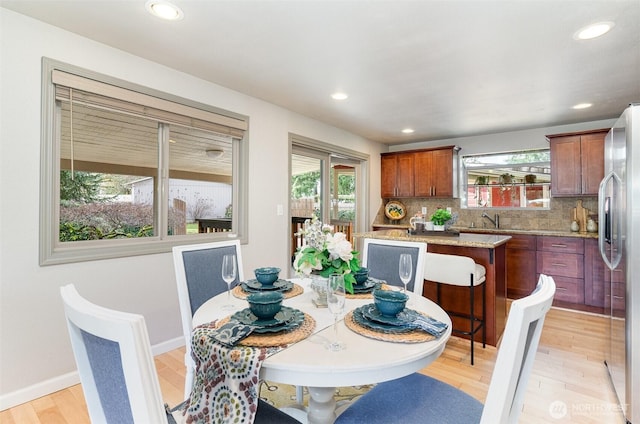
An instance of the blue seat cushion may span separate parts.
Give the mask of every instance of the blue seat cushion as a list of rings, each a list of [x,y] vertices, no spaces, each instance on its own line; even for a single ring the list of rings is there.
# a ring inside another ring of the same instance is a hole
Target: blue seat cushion
[[[364,395],[339,416],[334,424],[373,424],[377,423],[386,424],[400,423],[405,424],[467,424],[480,423],[483,407],[482,403],[457,388],[430,377],[418,373],[414,373],[402,378],[381,383]]]

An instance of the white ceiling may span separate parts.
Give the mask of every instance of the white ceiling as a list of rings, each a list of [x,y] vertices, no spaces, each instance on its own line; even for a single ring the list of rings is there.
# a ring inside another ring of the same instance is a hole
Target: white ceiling
[[[367,0],[229,1],[175,0],[185,13],[182,21],[166,22],[146,13],[144,0],[108,1],[0,0],[1,6],[148,59],[309,116],[376,141],[389,144],[436,140],[614,118],[631,102],[640,102],[640,0],[466,1],[377,1]],[[592,41],[576,41],[571,36],[581,27],[597,21],[613,21],[616,25],[610,33]],[[341,103],[331,99],[330,94],[340,89],[351,96]],[[593,103],[593,108],[577,111],[570,107],[581,102]],[[408,136],[399,132],[407,126],[416,130]]]

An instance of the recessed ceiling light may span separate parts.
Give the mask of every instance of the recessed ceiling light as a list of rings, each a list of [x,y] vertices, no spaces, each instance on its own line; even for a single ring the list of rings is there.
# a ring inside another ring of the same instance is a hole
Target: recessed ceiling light
[[[169,20],[179,20],[183,18],[183,13],[181,9],[173,4],[167,1],[163,0],[148,0],[145,5],[146,9],[152,14],[162,19]]]
[[[344,100],[348,98],[348,95],[345,93],[341,92],[337,92],[335,93],[334,93],[330,96],[335,100]]]
[[[598,23],[592,24],[580,29],[574,34],[573,38],[577,40],[587,40],[595,38],[603,35],[608,32],[616,25],[612,22],[600,22]]]
[[[590,103],[580,103],[573,106],[571,107],[574,109],[585,109],[590,107],[593,105]]]
[[[402,133],[406,134],[410,134],[414,133],[414,130],[410,128],[406,128],[402,130]]]

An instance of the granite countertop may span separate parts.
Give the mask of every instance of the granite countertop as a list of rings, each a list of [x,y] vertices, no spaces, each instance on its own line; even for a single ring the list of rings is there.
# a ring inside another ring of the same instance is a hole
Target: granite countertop
[[[560,237],[592,238],[597,239],[599,233],[562,231],[554,230],[526,229],[519,229],[501,228],[497,229],[476,227],[472,228],[468,227],[452,227],[453,230],[463,233],[490,234],[506,234],[529,235],[555,236]],[[373,224],[374,227],[379,228],[402,230],[406,230],[410,227],[407,225],[381,224]]]
[[[448,245],[466,247],[489,248],[494,248],[506,243],[512,237],[505,235],[493,234],[461,233],[457,236],[414,235],[409,235],[406,228],[393,229],[383,230],[354,234],[354,237],[393,240],[426,242],[427,244]]]

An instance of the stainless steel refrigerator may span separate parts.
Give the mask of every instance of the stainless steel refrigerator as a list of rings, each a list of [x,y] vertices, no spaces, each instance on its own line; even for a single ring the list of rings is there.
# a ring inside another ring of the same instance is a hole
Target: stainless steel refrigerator
[[[610,319],[609,347],[605,361],[620,404],[629,423],[640,424],[640,103],[630,104],[605,138],[605,177],[600,185],[599,196],[599,242],[600,252],[607,266],[605,274],[605,307]]]

